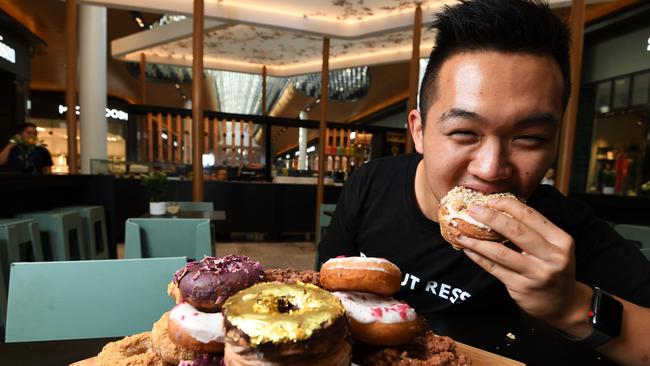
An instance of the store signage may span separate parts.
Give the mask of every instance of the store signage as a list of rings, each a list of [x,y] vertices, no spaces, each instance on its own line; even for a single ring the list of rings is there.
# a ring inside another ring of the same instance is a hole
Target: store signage
[[[10,63],[15,64],[16,62],[16,53],[15,49],[3,42],[4,38],[1,34],[0,36],[0,58],[2,58],[10,62]]]
[[[105,110],[106,112],[105,116],[108,117],[115,119],[121,120],[128,121],[128,113],[124,111],[116,109],[111,109],[107,108]],[[68,110],[67,106],[59,105],[58,108],[59,114],[63,114]],[[76,105],[75,111],[76,115],[80,115],[80,107]]]

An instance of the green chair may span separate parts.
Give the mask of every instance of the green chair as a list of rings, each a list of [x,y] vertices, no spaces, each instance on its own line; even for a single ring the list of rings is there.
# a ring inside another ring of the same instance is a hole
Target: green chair
[[[44,261],[40,237],[39,227],[37,221],[30,219],[0,219],[0,327],[4,328],[4,324],[6,317],[7,292],[10,264],[16,262],[39,261]]]
[[[117,337],[148,331],[164,312],[172,308],[175,302],[166,294],[166,288],[174,273],[186,263],[186,257],[169,258],[46,262],[30,263],[16,263],[12,264],[8,301],[8,311],[6,333],[6,342],[18,342],[75,339]]]
[[[211,240],[210,225],[210,220],[206,219],[151,218],[131,218],[126,221],[125,228],[125,258],[151,258],[162,257],[185,256],[192,259],[201,259],[205,255],[214,256],[214,248]]]
[[[641,249],[650,248],[650,226],[635,225],[623,224],[618,224],[613,227],[618,233],[626,239],[636,241],[641,243]]]
[[[82,223],[84,241],[86,246],[85,250],[87,257],[83,259],[109,259],[108,248],[108,241],[104,208],[101,206],[69,206],[55,209],[55,211],[76,211],[80,216]]]
[[[214,211],[214,202],[199,202],[183,201],[180,202],[174,202],[179,206],[181,211],[196,211],[207,212]]]
[[[6,277],[2,271],[0,271],[0,337],[5,331],[5,326],[7,309],[7,290]]]
[[[46,260],[77,260],[87,258],[85,241],[83,235],[83,228],[80,215],[75,211],[38,211],[17,215],[17,217],[33,219],[37,221],[41,232],[42,243],[44,250],[44,255]]]
[[[8,278],[9,270],[9,265],[14,262],[43,261],[44,257],[42,248],[38,221],[31,219],[0,219],[0,255],[2,268],[6,278]],[[3,257],[6,253],[6,258]]]
[[[332,218],[331,214],[335,211],[336,204],[321,204],[319,212],[319,229],[316,233],[316,257],[315,262],[316,270],[320,270],[321,260],[318,255],[318,246],[321,240],[330,224]]]
[[[203,202],[183,201],[178,202],[174,202],[179,206],[181,212],[184,211],[192,211],[209,212],[214,211],[214,202]],[[211,239],[213,243],[216,242],[216,229],[213,223],[211,221]]]
[[[642,248],[641,251],[644,256],[650,261],[650,248]]]
[[[337,204],[321,204],[319,214],[320,221],[319,222],[320,230],[316,234],[316,243],[318,244],[324,235],[331,221],[332,217],[330,214],[334,212]]]

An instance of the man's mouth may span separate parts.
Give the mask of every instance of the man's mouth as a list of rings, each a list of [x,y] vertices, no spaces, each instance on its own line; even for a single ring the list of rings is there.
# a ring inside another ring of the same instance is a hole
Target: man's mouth
[[[467,184],[460,183],[458,185],[486,194],[502,193],[507,192],[517,195],[518,192],[511,187],[508,187],[504,185],[495,185],[479,183],[465,183]]]

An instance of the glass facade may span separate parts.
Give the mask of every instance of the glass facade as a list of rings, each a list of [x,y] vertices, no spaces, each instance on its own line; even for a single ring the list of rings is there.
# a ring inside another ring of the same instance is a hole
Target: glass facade
[[[650,70],[639,72],[596,83],[595,109],[587,184],[587,192],[594,193],[613,194],[633,196],[638,195],[650,195],[650,173],[648,157],[650,146]]]

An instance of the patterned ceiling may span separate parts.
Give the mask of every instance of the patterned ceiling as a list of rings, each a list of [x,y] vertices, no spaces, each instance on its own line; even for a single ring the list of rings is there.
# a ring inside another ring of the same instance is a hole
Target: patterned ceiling
[[[432,14],[446,4],[453,4],[458,0],[205,0],[205,9],[207,33],[204,39],[204,64],[205,68],[255,73],[260,73],[264,65],[269,75],[282,76],[299,75],[319,71],[321,67],[322,39],[327,36],[331,39],[330,54],[330,69],[373,65],[407,60],[411,58],[413,14],[417,3],[421,4],[423,11],[423,24],[420,55],[426,57],[433,45],[434,34],[428,28]],[[112,53],[115,58],[137,62],[143,52],[147,57],[147,62],[188,66],[192,63],[191,18],[171,29],[173,24],[115,40],[112,44]],[[85,3],[171,14],[191,14],[193,0],[78,0]],[[570,5],[569,0],[547,0],[554,7]],[[589,0],[590,3],[604,0]]]
[[[411,12],[415,8],[417,3],[420,3],[423,9],[431,9],[450,2],[443,0],[364,0],[286,0],[280,1],[258,0],[218,0],[218,3],[222,5],[262,9],[270,6],[275,7],[280,4],[278,11],[287,12],[298,14],[304,18],[320,19],[330,21],[360,22],[372,17],[380,17],[398,14],[404,12]]]
[[[304,34],[239,24],[227,26],[207,33],[204,40],[204,55],[207,59],[212,58],[256,65],[279,66],[291,66],[310,62],[320,64],[322,57],[322,38]],[[330,58],[333,60],[364,55],[376,54],[400,48],[410,49],[412,42],[411,30],[388,33],[383,35],[356,40],[332,39],[330,46]],[[187,55],[191,55],[191,37],[146,49],[146,56],[156,56],[161,58],[180,59]],[[433,32],[424,30],[421,42],[429,48],[433,45]]]

